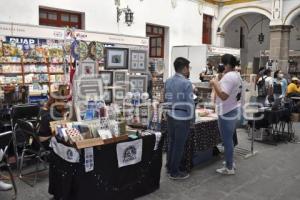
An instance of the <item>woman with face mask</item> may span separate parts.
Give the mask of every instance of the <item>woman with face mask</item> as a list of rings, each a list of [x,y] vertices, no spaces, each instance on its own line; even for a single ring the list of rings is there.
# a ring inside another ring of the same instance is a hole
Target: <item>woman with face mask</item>
[[[277,98],[284,97],[286,93],[287,87],[287,81],[284,77],[284,75],[282,71],[281,70],[277,70],[276,72],[275,70],[274,77],[274,94],[275,98]]]

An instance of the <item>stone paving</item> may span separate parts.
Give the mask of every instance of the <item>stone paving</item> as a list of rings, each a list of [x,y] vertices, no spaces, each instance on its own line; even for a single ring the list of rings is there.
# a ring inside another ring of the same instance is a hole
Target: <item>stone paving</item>
[[[189,179],[182,181],[173,181],[168,178],[163,167],[161,177],[161,185],[159,190],[149,195],[139,198],[139,200],[300,200],[300,144],[290,143],[281,143],[276,146],[255,142],[255,149],[259,152],[256,156],[246,159],[239,155],[235,156],[238,169],[236,175],[232,176],[224,176],[216,174],[215,169],[221,166],[222,160],[221,156],[204,165],[194,168]],[[19,192],[18,199],[23,200],[46,200],[51,198],[47,191],[48,182],[46,173],[44,178],[33,188],[25,184],[21,181],[17,179],[17,183]],[[250,142],[247,137],[247,133],[243,130],[238,130],[240,147],[245,148],[249,148]],[[11,200],[12,192],[0,192],[0,200]],[[295,125],[296,133],[300,138],[300,124]]]

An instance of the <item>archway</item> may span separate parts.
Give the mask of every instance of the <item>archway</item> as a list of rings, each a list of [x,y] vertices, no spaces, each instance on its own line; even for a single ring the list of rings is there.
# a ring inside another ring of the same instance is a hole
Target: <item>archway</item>
[[[246,7],[233,10],[223,17],[219,24],[218,30],[222,33],[223,37],[223,44],[225,47],[240,48],[241,50],[241,66],[244,72],[248,71],[250,73],[258,71],[260,63],[260,52],[264,50],[269,50],[270,46],[270,29],[269,29],[271,14],[268,10],[262,8],[256,7]],[[261,40],[259,42],[259,35]]]
[[[268,10],[267,9],[256,6],[250,6],[246,7],[243,7],[237,8],[229,12],[221,19],[219,23],[218,28],[221,31],[223,31],[226,26],[232,21],[240,16],[247,14],[259,14],[263,15],[269,19],[270,20],[272,19],[271,12]]]

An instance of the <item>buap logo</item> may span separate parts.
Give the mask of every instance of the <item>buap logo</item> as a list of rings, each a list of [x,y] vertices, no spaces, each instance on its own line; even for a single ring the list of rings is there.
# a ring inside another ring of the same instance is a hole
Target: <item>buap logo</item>
[[[123,162],[126,163],[136,159],[137,157],[137,150],[135,146],[131,145],[132,146],[127,147],[124,152],[123,157]]]

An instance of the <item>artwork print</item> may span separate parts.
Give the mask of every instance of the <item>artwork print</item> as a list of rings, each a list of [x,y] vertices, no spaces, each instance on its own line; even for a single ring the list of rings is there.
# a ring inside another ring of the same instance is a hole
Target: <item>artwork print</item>
[[[99,72],[100,76],[100,77],[103,83],[103,85],[108,86],[112,86],[113,84],[113,72],[111,71],[101,71]]]
[[[106,48],[106,62],[105,69],[128,69],[128,49],[124,48]]]
[[[126,80],[127,72],[125,71],[115,71],[114,74],[114,81],[115,85],[124,85],[126,84]]]
[[[132,50],[130,55],[131,63],[129,67],[129,72],[134,73],[146,73],[147,71],[147,51],[141,50]]]

